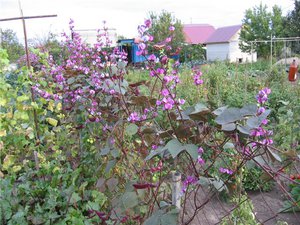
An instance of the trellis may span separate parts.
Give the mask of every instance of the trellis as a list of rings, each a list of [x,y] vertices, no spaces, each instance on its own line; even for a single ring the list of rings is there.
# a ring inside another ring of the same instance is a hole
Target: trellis
[[[270,43],[270,64],[272,67],[273,63],[273,54],[274,48],[273,44],[280,42],[282,42],[284,43],[285,55],[285,66],[287,63],[287,50],[286,52],[287,47],[287,43],[296,42],[296,41],[300,41],[300,37],[288,37],[278,38],[274,38],[270,37],[272,38],[268,40],[258,40],[250,41],[251,47],[251,53],[253,53],[253,44],[260,43]],[[250,61],[253,62],[253,59]]]

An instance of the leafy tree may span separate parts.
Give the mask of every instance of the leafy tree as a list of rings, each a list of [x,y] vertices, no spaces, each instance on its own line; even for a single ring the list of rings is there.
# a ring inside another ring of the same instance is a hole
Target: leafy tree
[[[153,41],[156,43],[164,42],[169,36],[170,38],[170,25],[174,26],[175,30],[172,33],[172,41],[171,45],[172,49],[174,52],[184,43],[185,39],[183,31],[183,26],[180,20],[176,19],[171,13],[163,10],[159,15],[153,12],[148,13],[151,21],[152,21],[152,26],[149,30],[149,34],[153,35],[154,39]]]
[[[299,0],[295,0],[294,4],[295,6],[293,10],[288,13],[284,21],[285,33],[286,36],[289,37],[299,37],[300,35],[300,2]],[[298,42],[294,42],[296,43],[291,43],[294,45],[292,47],[294,52],[300,53],[300,43]]]
[[[287,14],[286,18],[284,22],[286,34],[286,36],[293,37],[299,37],[300,35],[300,2],[299,0],[295,0],[294,5],[295,3],[295,8]]]
[[[0,31],[1,33],[0,37],[1,37],[0,43],[2,48],[7,50],[7,53],[11,62],[16,62],[20,57],[21,56],[25,54],[24,48],[22,44],[19,41],[16,34],[13,30],[9,29],[5,29],[7,30]]]
[[[284,33],[283,30],[283,19],[282,12],[281,8],[276,5],[272,8],[272,12],[267,12],[267,6],[260,4],[259,6],[255,6],[254,8],[246,10],[244,19],[243,20],[243,25],[240,36],[240,48],[245,52],[251,52],[251,41],[258,40],[270,40],[272,35],[273,38],[278,37],[282,37]],[[257,50],[258,56],[265,57],[270,54],[270,44],[258,43],[257,44],[253,43],[253,50]]]
[[[9,64],[8,55],[5,49],[1,49],[0,47],[0,73],[2,72],[3,68]]]

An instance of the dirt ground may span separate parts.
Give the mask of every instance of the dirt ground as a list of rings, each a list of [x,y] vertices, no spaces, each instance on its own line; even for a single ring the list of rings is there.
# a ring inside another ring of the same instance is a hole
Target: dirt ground
[[[267,225],[276,225],[278,221],[284,221],[291,225],[300,225],[300,212],[294,213],[277,213],[282,209],[283,203],[285,199],[282,191],[275,187],[272,191],[268,192],[254,192],[248,193],[249,198],[251,199],[254,206],[254,212],[255,216],[260,224]],[[229,214],[231,209],[233,209],[233,205],[221,199],[221,196],[215,195],[198,213],[197,215],[190,224],[195,225],[206,225],[219,224],[223,217]],[[185,216],[187,218],[191,217],[191,214],[194,210],[194,202],[195,196],[191,195],[186,206],[186,210],[187,212]],[[198,192],[196,200],[199,202],[199,205],[207,200],[209,194],[202,190]],[[250,225],[249,223],[244,225]]]

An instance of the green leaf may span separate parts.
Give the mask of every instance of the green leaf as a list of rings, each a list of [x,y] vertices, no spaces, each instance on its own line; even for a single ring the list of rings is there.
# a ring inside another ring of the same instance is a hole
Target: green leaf
[[[213,111],[212,113],[218,116],[223,113],[224,110],[228,108],[228,106],[224,106],[222,107],[221,107]]]
[[[8,171],[10,167],[12,167],[15,162],[16,158],[15,155],[6,155],[3,161],[2,168],[7,171]]]
[[[176,139],[171,139],[173,140],[170,140],[167,144],[164,149],[167,149],[170,153],[173,158],[174,158],[180,153],[184,150],[184,148],[182,144]]]
[[[268,151],[267,152],[271,154],[269,154],[271,158],[273,161],[278,160],[276,161],[282,162],[282,160],[279,155],[272,151],[271,149],[267,148]]]
[[[73,77],[72,77],[68,79],[67,82],[69,85],[73,84],[75,82],[75,78]]]
[[[259,116],[254,116],[249,118],[246,123],[248,124],[246,125],[252,129],[258,128],[261,124],[264,119],[266,119],[269,114],[270,114],[271,110],[267,110]]]
[[[188,116],[193,119],[197,120],[201,120],[205,119],[204,115],[208,114],[210,111],[204,104],[200,103],[199,103],[194,106],[194,111],[189,114]]]
[[[121,200],[122,205],[123,209],[127,209],[132,208],[138,205],[138,197],[136,193],[134,192],[125,192],[122,197]]]
[[[105,148],[101,149],[100,155],[103,156],[107,155],[110,151],[111,150],[107,145]]]
[[[214,179],[215,180],[211,181],[211,183],[216,189],[216,190],[220,192],[227,189],[226,185],[225,184],[222,180],[218,179],[220,180]]]
[[[144,225],[173,225],[178,224],[178,221],[179,209],[173,207],[175,206],[170,206],[165,209],[162,209],[158,210],[151,215],[143,224]],[[171,210],[167,211],[167,210],[171,208]]]
[[[161,154],[164,149],[163,147],[159,147],[158,149],[150,151],[150,152],[146,158],[145,159],[145,160],[149,160],[153,158],[153,157]]]
[[[108,162],[105,169],[105,173],[109,173],[111,169],[115,166],[116,162],[115,158],[114,160],[112,160],[108,161]]]
[[[14,119],[18,119],[25,120],[25,121],[29,120],[29,117],[27,112],[23,112],[18,110],[16,110],[14,114]]]
[[[256,104],[248,104],[250,105],[245,105],[241,110],[240,108],[240,112],[242,116],[249,116],[253,115],[252,116],[256,115],[257,111],[258,108]]]
[[[18,96],[17,98],[17,102],[21,102],[26,101],[30,99],[29,96],[25,95],[21,95],[23,96]]]
[[[235,147],[233,143],[231,142],[226,142],[223,147],[223,149],[234,149]]]
[[[197,160],[199,154],[198,153],[198,146],[194,144],[187,144],[183,146],[185,150],[189,153],[194,160]]]
[[[245,134],[249,135],[251,131],[251,128],[250,127],[246,125],[247,126],[238,125],[237,128],[237,130],[244,134]]]
[[[46,121],[51,125],[55,127],[57,126],[58,122],[57,120],[49,117],[45,119],[47,120]]]
[[[225,131],[234,131],[236,128],[236,124],[234,123],[229,123],[227,124],[223,124],[221,129]]]
[[[161,217],[161,225],[167,225],[174,224],[178,224],[178,221],[179,209],[175,208],[171,210],[165,214]]]
[[[10,203],[6,200],[5,199],[1,199],[0,204],[0,221],[7,221],[11,218],[12,214],[12,211]]]
[[[220,124],[221,125],[235,122],[239,120],[243,119],[243,117],[240,112],[240,109],[236,108],[229,108],[227,109],[226,109],[215,119],[216,123]]]
[[[81,200],[81,197],[77,194],[79,193],[73,192],[70,199],[70,203],[72,204],[76,203]]]
[[[132,136],[136,134],[138,130],[138,126],[135,124],[132,123],[130,124],[126,127],[125,131],[127,135]]]

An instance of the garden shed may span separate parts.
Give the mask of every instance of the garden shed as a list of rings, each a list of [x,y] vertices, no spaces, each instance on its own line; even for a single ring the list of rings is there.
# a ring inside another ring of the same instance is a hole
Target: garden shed
[[[135,39],[122,39],[117,41],[119,48],[119,49],[124,51],[127,53],[128,63],[132,63],[134,64],[143,62],[146,60],[145,56],[137,54],[138,48],[138,43],[135,43]]]
[[[211,34],[205,42],[207,50],[206,55],[208,61],[222,60],[227,60],[231,62],[254,62],[257,60],[257,56],[256,52],[251,54],[242,52],[242,51],[239,47],[239,38],[242,25],[233,25],[235,26],[230,26],[218,28],[215,32]]]
[[[183,30],[185,37],[185,42],[189,44],[202,44],[206,41],[208,37],[214,33],[215,29],[212,25],[206,24],[186,24],[184,25],[183,26]]]

